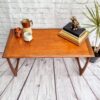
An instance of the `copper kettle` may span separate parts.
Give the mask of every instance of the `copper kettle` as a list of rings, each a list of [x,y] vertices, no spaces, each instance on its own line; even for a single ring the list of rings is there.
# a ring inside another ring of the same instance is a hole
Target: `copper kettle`
[[[32,24],[33,26],[33,21],[28,19],[24,19],[21,21],[21,25],[22,23],[23,28],[27,28],[31,27]]]

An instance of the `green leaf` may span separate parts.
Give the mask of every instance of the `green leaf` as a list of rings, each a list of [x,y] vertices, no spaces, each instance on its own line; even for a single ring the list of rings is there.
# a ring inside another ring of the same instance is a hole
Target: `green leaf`
[[[83,11],[83,13],[92,23],[96,24],[96,21],[94,20],[85,13]]]
[[[95,31],[97,29],[95,28],[94,28],[90,31],[88,32],[91,33]]]
[[[97,27],[95,25],[91,24],[83,24],[83,25],[91,27]]]
[[[88,8],[86,5],[86,7],[90,15],[95,22],[95,15],[93,10]]]
[[[99,10],[97,2],[95,0],[95,4],[96,16],[96,21],[98,27],[100,22],[99,19]]]
[[[100,25],[99,27],[99,39],[100,37]]]
[[[100,27],[98,27],[98,34],[97,32],[99,39],[100,37]]]
[[[99,13],[100,9],[100,4],[96,1],[94,1],[94,4],[95,8],[94,9],[86,7],[86,8],[88,12],[88,14],[84,13],[84,14],[90,22],[90,23],[85,25],[89,28],[91,28],[91,29],[90,33],[94,31],[97,31],[95,32],[96,34],[96,38],[95,45],[97,41],[98,36],[99,38],[100,36],[100,11]]]

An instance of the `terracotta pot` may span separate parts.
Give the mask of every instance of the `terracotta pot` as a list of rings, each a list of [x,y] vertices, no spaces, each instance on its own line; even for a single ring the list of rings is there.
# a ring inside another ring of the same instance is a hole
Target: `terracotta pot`
[[[92,57],[90,60],[91,63],[95,63],[100,56],[100,49],[98,53],[95,53],[94,51],[95,57]],[[94,47],[91,48],[94,50]]]
[[[32,20],[27,19],[23,19],[21,22],[21,23],[23,27],[23,28],[27,28],[31,27],[32,23],[33,24]]]

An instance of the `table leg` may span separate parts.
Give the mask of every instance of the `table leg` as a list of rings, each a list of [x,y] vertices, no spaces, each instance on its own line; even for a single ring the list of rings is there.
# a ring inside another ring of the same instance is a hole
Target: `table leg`
[[[17,58],[16,61],[17,59],[16,67],[14,68],[9,58],[7,58],[8,63],[11,70],[15,77],[16,76],[17,76],[18,69],[19,61],[21,59]]]
[[[79,62],[79,57],[76,57],[77,62],[79,67],[79,73],[81,76],[84,72],[89,62],[90,58],[88,57],[86,58],[86,62],[84,66],[85,67],[81,67],[80,60]]]

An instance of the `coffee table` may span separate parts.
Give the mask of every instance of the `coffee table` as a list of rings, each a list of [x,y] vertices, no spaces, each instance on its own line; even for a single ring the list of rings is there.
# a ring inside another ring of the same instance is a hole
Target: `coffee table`
[[[57,35],[61,30],[62,29],[34,29],[32,34],[34,39],[30,42],[26,42],[22,39],[24,38],[17,38],[16,39],[13,28],[12,30],[11,28],[10,32],[3,55],[3,58],[6,58],[8,62],[9,66],[11,70],[15,77],[16,75],[17,77],[18,66],[20,58],[31,58],[48,57],[72,57],[76,58],[79,68],[79,74],[82,75],[86,68],[88,64],[90,57],[94,57],[94,55],[93,51],[91,47],[88,38],[87,40],[83,42],[81,46],[78,46],[62,38]],[[79,59],[80,57],[84,57],[86,58],[86,62],[84,66],[82,68]],[[17,60],[17,62],[16,67],[13,67],[12,62],[11,64],[10,58],[16,58]]]

